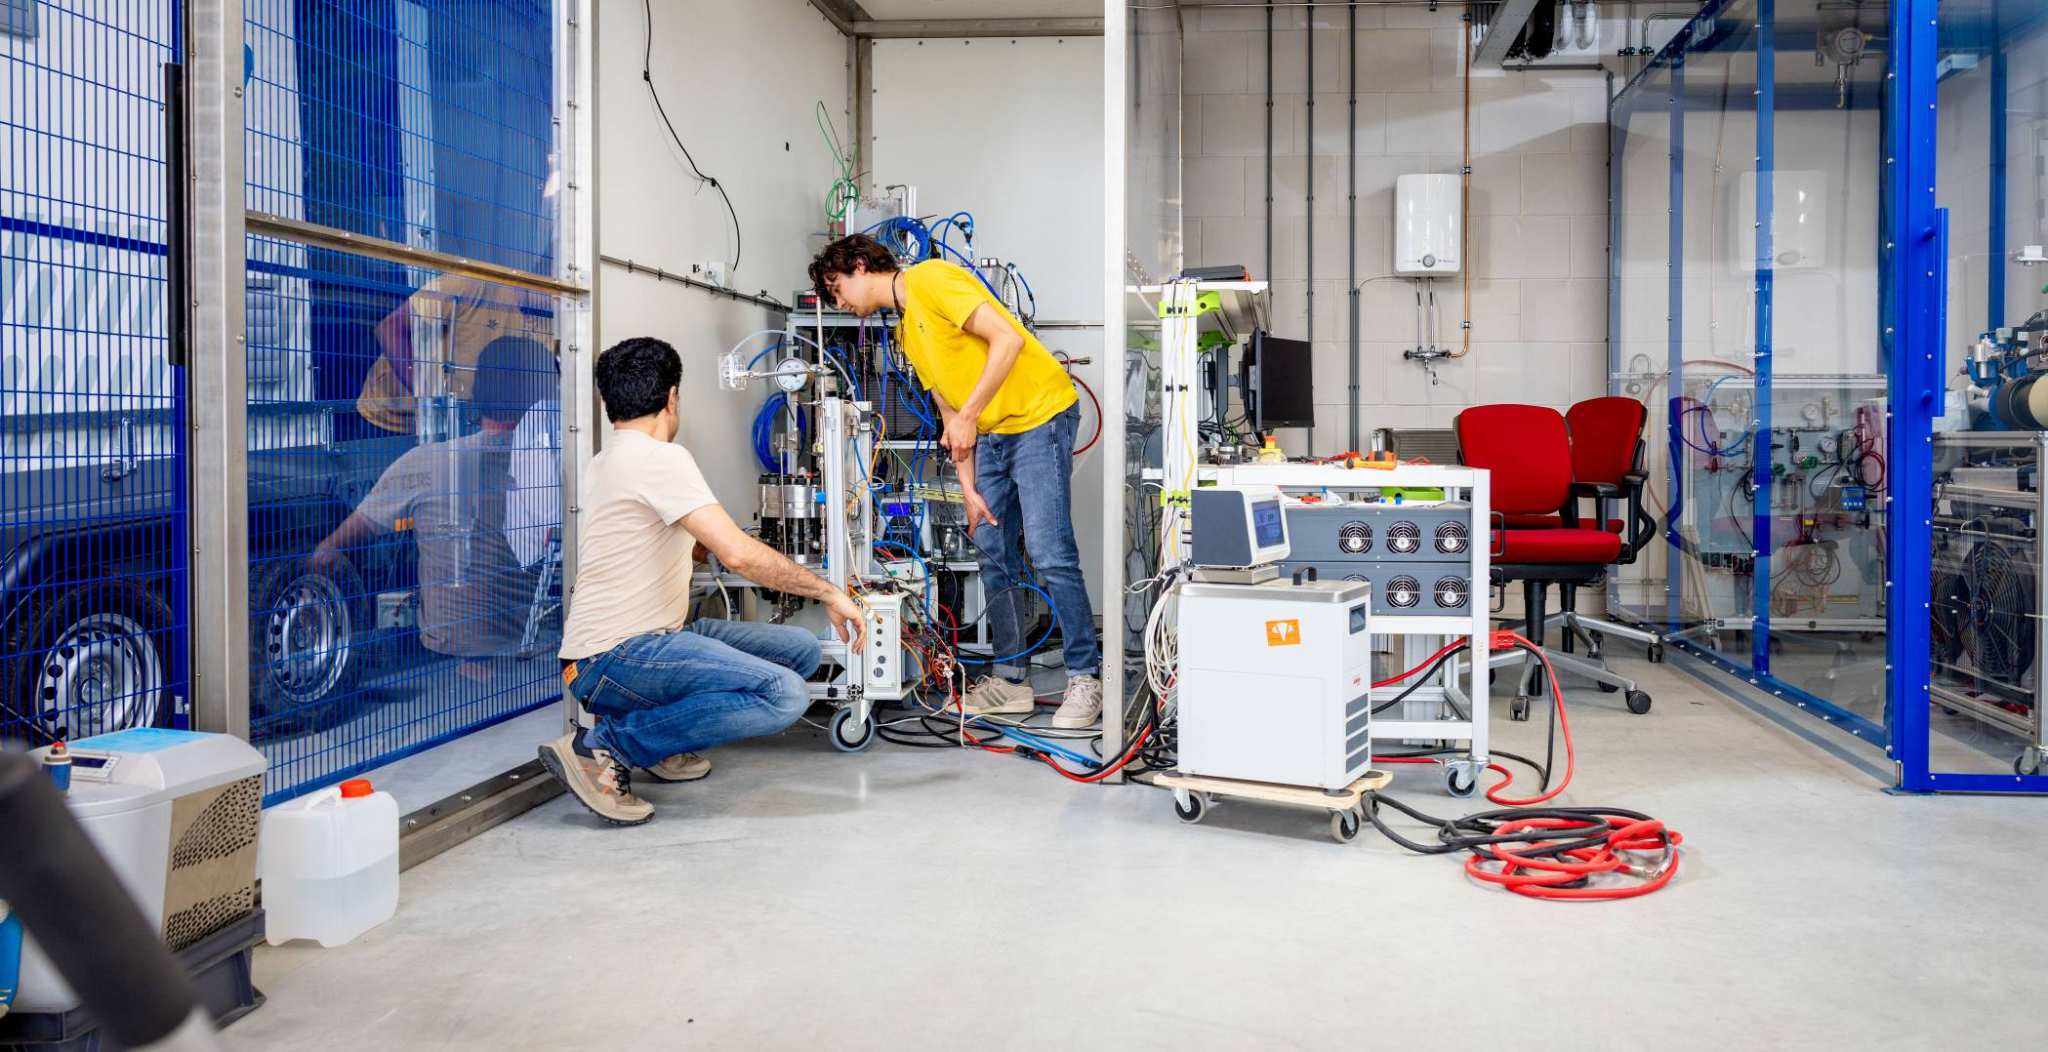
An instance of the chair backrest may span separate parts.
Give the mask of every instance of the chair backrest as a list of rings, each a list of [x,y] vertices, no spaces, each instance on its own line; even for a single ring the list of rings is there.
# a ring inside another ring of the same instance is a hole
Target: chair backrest
[[[1573,478],[1577,482],[1621,485],[1624,477],[1637,469],[1642,433],[1647,413],[1644,404],[1636,399],[1623,396],[1608,396],[1581,401],[1571,406],[1565,416],[1570,441]]]
[[[1565,417],[1552,408],[1522,404],[1497,404],[1471,407],[1459,414],[1455,421],[1461,463],[1491,471],[1491,510],[1506,514],[1555,513],[1568,502],[1572,477],[1572,455]]]

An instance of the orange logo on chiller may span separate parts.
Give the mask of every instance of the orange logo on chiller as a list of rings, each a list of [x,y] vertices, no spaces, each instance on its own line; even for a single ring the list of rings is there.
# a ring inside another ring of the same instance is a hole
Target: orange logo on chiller
[[[1266,640],[1269,647],[1299,645],[1301,640],[1298,620],[1294,619],[1266,621],[1266,632]]]

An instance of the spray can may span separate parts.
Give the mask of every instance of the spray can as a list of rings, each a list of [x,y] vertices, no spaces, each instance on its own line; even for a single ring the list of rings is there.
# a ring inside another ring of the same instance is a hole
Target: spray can
[[[72,759],[64,742],[56,741],[46,750],[43,757],[43,768],[60,793],[67,793],[71,783],[72,767]]]

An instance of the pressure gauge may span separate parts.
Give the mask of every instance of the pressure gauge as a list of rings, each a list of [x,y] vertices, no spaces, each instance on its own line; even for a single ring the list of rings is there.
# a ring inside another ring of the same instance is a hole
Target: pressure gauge
[[[803,389],[810,379],[810,367],[799,358],[792,357],[784,360],[779,364],[774,375],[774,381],[778,388],[787,393],[795,393]]]

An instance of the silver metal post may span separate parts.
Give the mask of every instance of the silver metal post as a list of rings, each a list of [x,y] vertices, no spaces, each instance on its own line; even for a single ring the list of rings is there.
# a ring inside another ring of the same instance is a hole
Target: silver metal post
[[[240,0],[192,0],[186,6],[187,105],[191,180],[189,187],[190,302],[170,306],[188,313],[192,352],[187,371],[189,432],[190,612],[195,727],[248,737],[250,665],[248,587],[247,387],[243,49],[244,12]]]

